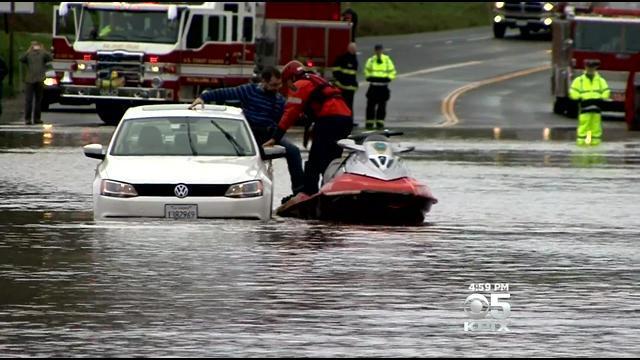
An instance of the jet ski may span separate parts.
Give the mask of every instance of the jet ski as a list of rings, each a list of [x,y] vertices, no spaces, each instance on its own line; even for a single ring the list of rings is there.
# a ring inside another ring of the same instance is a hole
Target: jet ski
[[[389,137],[404,134],[401,132],[385,130],[383,131],[370,131],[353,135],[339,141],[338,145],[346,151],[346,155],[331,162],[324,174],[322,185],[319,192],[310,196],[300,193],[283,204],[276,210],[277,216],[325,220],[347,223],[392,225],[421,225],[432,206],[438,202],[426,184],[412,177],[397,154],[414,151],[414,147],[390,142]]]

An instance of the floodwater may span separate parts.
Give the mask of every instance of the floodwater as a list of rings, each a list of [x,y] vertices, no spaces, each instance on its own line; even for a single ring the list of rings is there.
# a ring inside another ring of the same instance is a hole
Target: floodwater
[[[340,356],[636,356],[640,351],[640,141],[609,142],[588,151],[578,149],[569,141],[525,141],[466,139],[405,138],[418,146],[405,160],[417,178],[427,182],[439,200],[422,227],[348,226],[301,220],[172,222],[163,220],[114,222],[93,222],[91,185],[97,160],[84,157],[79,146],[91,142],[107,143],[111,133],[101,128],[85,128],[58,133],[10,131],[0,133],[0,356],[198,356]],[[465,331],[465,322],[473,321],[464,311],[465,298],[477,292],[490,299],[492,293],[509,293],[508,331]],[[277,199],[287,194],[288,182],[284,160],[276,160]],[[470,290],[470,284],[509,284],[496,291]]]

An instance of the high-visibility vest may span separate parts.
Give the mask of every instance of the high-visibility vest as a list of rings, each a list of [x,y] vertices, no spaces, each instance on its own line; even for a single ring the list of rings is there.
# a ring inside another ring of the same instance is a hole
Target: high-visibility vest
[[[595,73],[592,80],[587,77],[585,73],[573,80],[569,93],[570,98],[574,100],[599,100],[608,99],[610,96],[610,90],[606,81],[606,80],[597,73]]]
[[[364,70],[365,78],[370,81],[375,81],[375,79],[385,80],[390,81],[396,78],[396,71],[393,63],[390,57],[384,54],[381,54],[381,63],[378,63],[377,59],[377,55],[374,55],[367,60],[366,65]]]

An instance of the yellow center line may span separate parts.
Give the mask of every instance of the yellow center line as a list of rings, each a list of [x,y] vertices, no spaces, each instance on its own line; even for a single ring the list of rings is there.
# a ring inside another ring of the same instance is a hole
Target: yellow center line
[[[506,74],[483,80],[470,83],[454,90],[446,96],[441,105],[441,111],[445,118],[445,122],[438,125],[444,127],[453,126],[459,123],[459,119],[456,115],[454,109],[456,100],[464,93],[478,87],[527,75],[537,72],[550,69],[550,64],[541,66],[530,68]]]

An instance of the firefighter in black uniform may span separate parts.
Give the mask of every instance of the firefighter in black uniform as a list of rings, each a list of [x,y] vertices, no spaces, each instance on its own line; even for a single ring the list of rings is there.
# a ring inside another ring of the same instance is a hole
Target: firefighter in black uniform
[[[357,49],[355,43],[350,43],[347,48],[347,52],[337,58],[332,68],[333,72],[334,84],[342,90],[342,96],[349,107],[353,112],[353,101],[355,93],[358,88],[357,74],[358,68],[358,60],[356,54]]]

